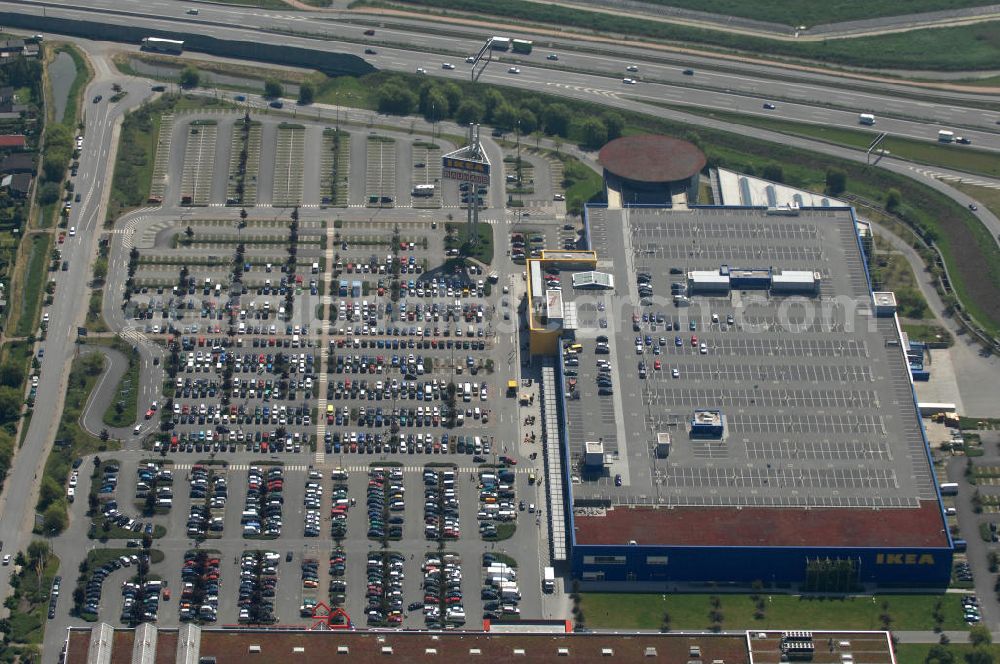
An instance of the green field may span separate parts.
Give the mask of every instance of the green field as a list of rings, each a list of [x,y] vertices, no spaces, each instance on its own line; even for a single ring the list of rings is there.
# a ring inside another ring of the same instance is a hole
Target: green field
[[[933,614],[935,605],[940,601],[944,629],[966,629],[959,595],[951,594],[929,595],[880,595],[843,598],[813,598],[789,595],[770,595],[762,591],[759,596],[763,609],[760,615],[752,594],[718,594],[722,628],[726,630],[763,629],[778,629],[793,625],[802,629],[870,630],[883,628],[882,613],[891,617],[890,626],[896,630],[929,630],[934,628]],[[666,594],[582,593],[581,605],[587,626],[602,629],[608,628],[656,630],[662,626],[665,612],[668,616],[671,630],[701,630],[711,628],[712,594]],[[888,602],[888,609],[883,609],[883,602]]]
[[[954,182],[948,182],[949,185],[969,195],[971,200],[975,201],[979,205],[984,205],[994,214],[1000,216],[1000,189],[994,189],[985,187]]]
[[[13,643],[41,644],[43,638],[46,621],[49,593],[53,579],[59,569],[60,559],[54,555],[49,555],[40,577],[32,570],[26,568],[19,577],[16,598],[17,609],[10,613],[10,629],[7,635]]]
[[[47,234],[37,234],[32,236],[32,243],[28,257],[24,281],[21,291],[20,307],[17,311],[17,322],[14,329],[16,336],[28,336],[35,331],[38,319],[40,304],[43,298],[50,253],[51,236]]]
[[[867,2],[863,0],[839,0],[832,2],[822,2],[818,0],[771,0],[767,2],[747,3],[736,0],[646,0],[653,3],[694,10],[795,26],[803,25],[812,26],[829,23],[907,14],[981,6],[989,3],[979,0],[909,0],[904,4],[885,2]]]
[[[936,648],[938,644],[910,643],[896,643],[894,647],[898,664],[925,664],[932,648]],[[951,654],[954,658],[954,663],[981,661],[988,661],[980,660],[966,659],[967,655],[971,654],[975,649],[972,645],[965,643],[952,643],[945,646],[945,651]],[[1000,659],[1000,645],[995,644],[985,647],[995,660]],[[946,664],[942,659],[941,664]]]
[[[588,202],[599,199],[603,200],[603,179],[601,175],[574,158],[562,157],[564,162],[563,183],[565,188],[566,206],[568,213],[577,215],[581,214],[584,205]]]
[[[114,399],[103,416],[103,420],[106,425],[113,427],[128,427],[136,423],[137,417],[137,404],[139,384],[139,360],[138,353],[131,348],[115,346],[128,357],[129,364],[128,369],[123,376],[116,389],[117,399]]]
[[[729,50],[742,51],[869,68],[967,71],[993,69],[1000,60],[1000,23],[993,21],[966,26],[916,30],[868,37],[819,41],[782,41],[650,20],[623,12],[615,14],[583,10],[554,4],[533,3],[527,0],[508,0],[502,4],[486,0],[397,0],[393,5],[401,7],[422,6],[439,12],[493,16],[516,22],[551,25],[604,34],[625,34],[630,36],[672,42],[693,43]],[[759,19],[758,9],[770,3],[747,3],[741,6]],[[801,22],[797,12],[789,11],[784,18],[797,25]],[[781,14],[793,0],[783,0],[775,4]],[[873,2],[892,14],[898,5]],[[717,0],[726,5],[736,5],[735,0]],[[685,0],[692,5],[697,0]]]

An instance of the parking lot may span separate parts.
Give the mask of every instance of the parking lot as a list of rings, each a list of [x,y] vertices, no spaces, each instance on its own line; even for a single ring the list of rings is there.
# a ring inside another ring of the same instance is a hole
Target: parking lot
[[[216,120],[201,120],[190,123],[187,128],[187,138],[185,146],[183,175],[182,177],[180,202],[184,205],[204,206],[210,204],[215,166],[216,145],[218,126]]]

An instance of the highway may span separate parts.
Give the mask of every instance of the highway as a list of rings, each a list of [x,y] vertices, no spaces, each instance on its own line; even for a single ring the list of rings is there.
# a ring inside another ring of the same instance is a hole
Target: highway
[[[126,110],[139,104],[149,95],[149,84],[133,79],[121,82],[128,94],[121,102],[92,104],[91,99],[99,93],[107,100],[112,96],[112,71],[100,61],[96,61],[96,76],[84,95],[86,117],[83,147],[75,191],[82,194],[82,200],[73,207],[68,224],[77,230],[61,246],[63,257],[69,264],[68,271],[52,273],[57,283],[53,305],[44,309],[50,317],[46,339],[38,345],[46,349],[37,392],[35,411],[20,449],[7,476],[0,502],[0,541],[4,542],[4,552],[24,550],[30,540],[40,477],[57,430],[71,363],[76,351],[76,327],[83,322],[88,300],[92,265],[102,227],[113,166],[112,151],[117,148],[117,124]],[[2,567],[0,599],[5,599],[9,592],[8,576],[13,567]]]
[[[934,142],[939,129],[952,129],[972,140],[977,148],[1000,150],[1000,95],[982,95],[950,90],[920,89],[901,83],[861,81],[828,73],[811,72],[753,62],[743,63],[717,56],[663,53],[640,47],[622,47],[609,44],[587,45],[588,49],[600,48],[602,52],[578,50],[582,42],[542,36],[530,57],[501,53],[502,62],[489,65],[483,81],[537,90],[538,84],[573,86],[590,91],[594,100],[610,93],[637,95],[648,101],[760,113],[765,100],[778,106],[768,116],[858,129],[857,113],[872,112],[880,119],[875,130]],[[489,34],[483,30],[450,25],[445,27],[413,19],[392,19],[389,27],[376,26],[376,36],[366,38],[362,33],[369,23],[358,23],[358,15],[345,13],[273,12],[254,8],[199,4],[199,16],[185,15],[187,4],[160,0],[143,4],[134,0],[95,0],[84,7],[78,0],[0,2],[0,9],[83,19],[98,16],[109,22],[208,34],[221,38],[261,40],[261,32],[279,33],[286,44],[321,50],[361,54],[369,41],[378,54],[364,57],[379,69],[412,72],[423,66],[430,75],[461,80],[470,76],[463,56],[476,52]],[[638,65],[638,86],[626,86],[622,81],[627,63]],[[521,69],[521,75],[506,74],[513,63]],[[445,61],[456,64],[453,72],[440,68]],[[546,60],[548,54],[557,54],[558,61]],[[682,73],[690,67],[695,75]]]

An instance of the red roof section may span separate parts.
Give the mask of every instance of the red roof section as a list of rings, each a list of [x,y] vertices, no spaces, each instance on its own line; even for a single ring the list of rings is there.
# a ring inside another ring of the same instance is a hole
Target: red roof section
[[[661,135],[635,135],[618,138],[606,144],[599,152],[599,161],[607,171],[622,178],[639,182],[672,182],[686,179],[698,173],[705,167],[707,160],[703,152],[690,142]]]
[[[26,145],[26,141],[25,136],[17,134],[12,135],[0,135],[0,148],[10,148],[14,147],[19,148],[24,148]]]
[[[642,545],[713,546],[788,546],[911,547],[946,547],[947,543],[941,511],[936,501],[922,501],[919,508],[856,509],[852,508],[767,508],[760,507],[727,508],[697,507],[653,508],[618,508],[608,511],[605,516],[575,516],[577,545],[621,545],[633,540]]]

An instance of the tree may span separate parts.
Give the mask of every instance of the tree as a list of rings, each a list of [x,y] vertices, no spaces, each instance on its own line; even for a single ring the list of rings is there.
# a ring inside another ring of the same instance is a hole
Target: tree
[[[483,118],[485,113],[485,109],[482,103],[474,99],[465,99],[460,103],[455,112],[455,119],[458,124],[463,125],[480,122]]]
[[[60,194],[59,185],[52,181],[50,182],[46,182],[40,187],[38,197],[39,204],[44,205],[48,205],[54,203],[59,200]]]
[[[102,442],[107,442],[111,436],[106,428],[102,428],[99,437]]]
[[[553,103],[546,107],[542,115],[543,123],[545,132],[550,135],[557,135],[562,137],[566,137],[568,133],[570,120],[572,116],[570,110],[565,104],[559,103]]]
[[[986,647],[977,647],[966,653],[964,657],[966,664],[993,664],[994,660],[992,652]]]
[[[282,97],[284,91],[281,82],[272,78],[265,79],[264,88],[264,96],[271,99]]]
[[[762,175],[764,179],[779,183],[784,182],[783,170],[780,164],[768,164],[763,168]]]
[[[60,149],[54,154],[50,152],[42,164],[42,173],[43,177],[48,183],[55,184],[61,181],[65,172],[66,164],[69,159]],[[58,187],[57,192],[56,198],[58,198]]]
[[[25,370],[20,366],[12,362],[8,362],[0,365],[0,385],[16,388],[20,388],[25,378]]]
[[[106,278],[108,269],[108,262],[106,258],[97,258],[94,263],[93,274],[95,280],[102,281]]]
[[[614,140],[622,135],[625,125],[625,120],[618,112],[610,112],[603,115],[608,134],[608,140]]]
[[[0,388],[0,423],[10,422],[16,420],[20,415],[23,398],[19,391],[10,387],[4,386]]]
[[[519,127],[519,132],[523,135],[534,133],[538,127],[538,120],[536,114],[530,110],[522,108],[519,113],[518,117]]]
[[[970,628],[969,633],[969,641],[974,646],[989,646],[992,642],[992,636],[989,628],[981,624],[977,624]]]
[[[493,88],[489,88],[484,96],[485,111],[486,113],[485,119],[492,122],[493,114],[498,107],[505,101],[503,95],[497,90]]]
[[[838,195],[844,192],[847,187],[847,177],[845,172],[840,169],[831,168],[826,171],[826,191],[831,195]]]
[[[44,513],[43,520],[43,533],[51,535],[57,535],[64,531],[67,526],[68,522],[66,511],[61,502],[55,502],[47,507]]]
[[[48,543],[42,540],[32,540],[27,549],[27,553],[29,564],[35,564],[40,562],[43,569],[48,560],[50,551]]]
[[[182,69],[179,80],[182,87],[187,89],[198,87],[200,82],[200,73],[194,66],[188,65]]]
[[[401,115],[407,115],[411,113],[416,106],[418,101],[417,95],[411,90],[402,86],[401,84],[394,82],[383,85],[380,89],[378,95],[378,111],[382,113]]]
[[[421,107],[421,111],[427,121],[436,122],[449,115],[449,103],[448,99],[443,91],[437,88],[434,88],[429,90],[422,100]]]
[[[305,81],[300,84],[299,90],[298,103],[301,105],[308,105],[313,103],[315,96],[315,87],[310,81]]]
[[[902,196],[900,191],[895,188],[890,188],[886,194],[886,209],[892,212],[897,211],[902,201]]]
[[[602,120],[593,116],[584,119],[580,124],[580,129],[582,137],[582,146],[588,149],[597,149],[604,145],[607,141],[607,129]]]
[[[518,116],[517,110],[510,104],[505,102],[495,109],[493,116],[493,124],[502,129],[509,130],[515,126]]]

